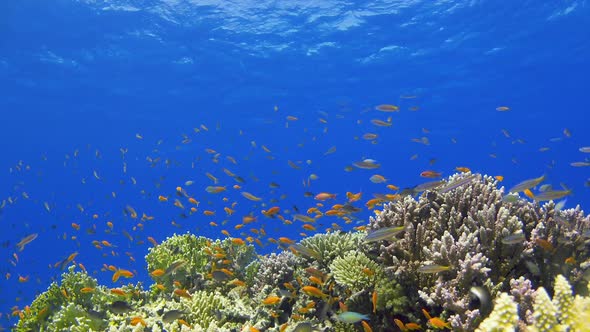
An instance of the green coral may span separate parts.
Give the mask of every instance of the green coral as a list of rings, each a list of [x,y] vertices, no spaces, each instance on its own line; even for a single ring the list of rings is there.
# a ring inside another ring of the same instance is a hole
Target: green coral
[[[407,297],[404,296],[404,289],[395,279],[391,278],[384,277],[378,281],[375,290],[378,294],[377,303],[377,311],[381,310],[390,311],[394,313],[405,313],[408,302]]]
[[[365,233],[358,232],[348,233],[338,232],[336,233],[321,233],[304,239],[300,241],[301,245],[318,253],[319,255],[318,262],[324,266],[328,266],[335,258],[340,257],[349,252],[360,250],[364,247],[363,240]]]
[[[172,265],[173,262],[182,260],[186,263],[176,270],[177,273],[154,277],[155,281],[163,285],[168,289],[172,289],[175,280],[186,286],[193,286],[193,278],[198,275],[203,274],[209,261],[209,255],[203,250],[208,244],[211,241],[205,237],[200,237],[190,234],[175,235],[166,239],[166,240],[157,246],[150,248],[148,253],[145,257],[149,271],[153,271],[157,269],[165,270]]]
[[[590,296],[583,296],[577,295],[573,297],[571,286],[563,276],[559,275],[555,278],[554,294],[552,300],[543,287],[538,288],[534,296],[533,315],[533,322],[531,326],[527,326],[527,331],[537,331],[541,332],[558,331],[588,331],[588,321],[590,318]],[[516,330],[517,327],[524,324],[518,317],[517,305],[513,298],[505,293],[501,293],[495,301],[495,306],[490,316],[481,323],[477,331],[483,332],[494,331],[503,331]],[[588,286],[590,291],[590,283]]]
[[[333,274],[335,280],[338,284],[347,288],[353,292],[357,292],[366,289],[370,289],[374,288],[378,280],[382,280],[384,273],[383,268],[361,252],[353,251],[341,257],[337,257],[329,266],[330,270]]]
[[[481,332],[493,332],[514,331],[518,323],[518,308],[512,297],[506,293],[500,293],[500,295],[496,298],[493,311],[480,325],[476,331]]]
[[[231,239],[217,240],[213,241],[205,237],[198,237],[189,233],[170,237],[157,246],[150,248],[146,258],[149,272],[159,269],[166,271],[174,262],[183,261],[184,263],[175,272],[153,278],[168,289],[172,289],[174,281],[180,282],[181,286],[186,289],[203,288],[204,280],[212,270],[224,268],[235,269],[238,278],[242,277],[242,269],[256,258],[255,248],[251,245],[243,245],[233,244]],[[231,264],[223,264],[222,261],[231,261]]]
[[[24,316],[18,323],[15,331],[46,330],[52,324],[58,324],[55,326],[60,326],[59,321],[70,321],[73,317],[77,317],[79,312],[85,313],[81,320],[88,318],[84,310],[80,311],[76,311],[76,309],[85,308],[92,308],[94,293],[82,293],[80,290],[86,287],[93,288],[97,288],[97,281],[84,272],[74,272],[75,265],[71,265],[66,273],[62,274],[61,286],[54,282],[49,286],[47,290],[41,294],[34,300],[29,309]]]

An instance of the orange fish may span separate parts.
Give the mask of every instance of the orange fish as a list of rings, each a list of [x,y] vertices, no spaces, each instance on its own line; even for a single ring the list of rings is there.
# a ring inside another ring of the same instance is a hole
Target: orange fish
[[[157,269],[153,271],[149,274],[154,277],[159,277],[165,274],[165,271],[162,269]]]
[[[465,173],[471,172],[471,170],[467,167],[456,167],[455,169],[460,172]]]
[[[80,292],[83,293],[90,293],[94,292],[95,289],[91,287],[84,287],[80,289]]]
[[[323,298],[327,298],[329,296],[328,295],[324,293],[319,289],[315,287],[311,286],[305,286],[300,289],[306,294],[313,297]]]
[[[130,324],[134,326],[140,324],[145,327],[146,326],[148,325],[146,323],[141,317],[137,316],[132,318],[131,317]]]
[[[373,313],[376,313],[377,306],[377,302],[378,296],[376,290],[372,293],[372,301],[373,309]]]
[[[190,299],[193,297],[186,291],[188,290],[182,289],[175,289],[174,292],[174,294],[180,297],[182,297]]]
[[[274,305],[278,303],[279,303],[281,298],[277,296],[270,296],[263,300],[262,299],[262,304],[265,305]]]
[[[336,194],[334,194],[322,192],[322,193],[317,194],[314,198],[317,200],[322,201],[329,200],[327,199],[332,199],[336,198]]]
[[[372,329],[368,323],[364,321],[361,321],[361,322],[363,329],[364,332],[372,332]]]
[[[112,289],[110,290],[111,294],[119,295],[120,296],[126,296],[127,294],[126,292],[121,289],[117,288],[116,289]]]
[[[431,170],[427,170],[420,173],[420,176],[426,178],[438,178],[442,176],[443,175],[439,172],[433,171]]]

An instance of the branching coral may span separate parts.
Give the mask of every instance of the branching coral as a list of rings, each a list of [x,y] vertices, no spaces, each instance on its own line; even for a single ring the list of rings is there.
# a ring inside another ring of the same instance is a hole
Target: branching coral
[[[538,288],[534,294],[533,314],[532,312],[533,321],[527,326],[523,325],[519,320],[517,304],[512,297],[505,293],[501,293],[496,299],[494,309],[490,316],[482,322],[477,331],[483,332],[516,330],[517,327],[524,326],[523,330],[542,331],[588,331],[588,319],[590,319],[590,296],[573,295],[571,287],[567,280],[559,274],[555,279],[554,294],[552,300],[543,287]],[[587,290],[590,292],[590,283]]]
[[[568,281],[578,290],[590,272],[590,241],[587,237],[590,221],[579,208],[559,212],[551,201],[542,206],[522,200],[504,200],[503,192],[493,178],[479,175],[454,175],[447,180],[451,183],[464,180],[462,186],[436,191],[426,191],[417,199],[406,196],[385,206],[369,223],[369,232],[388,227],[393,232],[379,242],[363,232],[316,234],[280,253],[257,257],[253,247],[235,239],[213,240],[188,234],[174,236],[151,249],[146,258],[150,274],[156,283],[146,292],[140,284],[122,286],[114,293],[86,274],[71,270],[63,275],[61,284],[54,283],[24,311],[16,331],[58,331],[77,324],[82,330],[119,331],[200,331],[227,331],[253,328],[270,331],[299,326],[326,330],[357,330],[361,326],[343,323],[335,319],[345,305],[349,310],[367,315],[374,330],[394,330],[393,320],[425,323],[421,309],[426,308],[440,321],[428,322],[427,326],[449,322],[455,331],[474,330],[481,321],[480,313],[492,311],[475,305],[470,290],[474,285],[494,295],[504,291],[496,300],[495,310],[480,327],[482,331],[515,327],[542,330],[579,326],[580,322],[590,321],[590,301],[587,297],[573,296]],[[550,289],[558,273],[564,275],[556,280],[553,301],[541,286]]]
[[[448,312],[454,329],[472,330],[477,322],[471,311],[469,289],[474,285],[486,285],[494,295],[500,289],[508,290],[509,279],[525,276],[537,286],[548,285],[557,274],[566,274],[571,282],[581,282],[584,269],[590,264],[588,245],[582,235],[590,226],[590,219],[579,210],[555,211],[553,201],[542,206],[520,199],[515,202],[505,201],[502,189],[497,189],[497,181],[492,177],[476,175],[457,174],[448,179],[449,184],[470,177],[466,184],[446,192],[426,191],[417,200],[409,196],[386,205],[381,213],[371,219],[369,228],[375,230],[385,227],[405,226],[405,230],[394,239],[381,241],[372,247],[380,253],[380,261],[387,270],[391,270],[407,290],[415,289],[418,298],[433,307],[439,306]],[[439,272],[431,274],[420,273],[419,268],[426,265],[446,267]],[[575,257],[576,264],[568,265],[563,263],[567,257]]]

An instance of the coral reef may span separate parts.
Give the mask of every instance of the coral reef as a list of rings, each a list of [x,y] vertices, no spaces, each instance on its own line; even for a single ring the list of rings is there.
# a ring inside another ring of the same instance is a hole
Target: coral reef
[[[149,250],[146,259],[149,273],[154,282],[146,291],[141,284],[130,284],[113,289],[98,285],[97,281],[84,272],[76,272],[74,265],[62,277],[61,284],[53,283],[22,312],[16,331],[236,331],[244,330],[289,331],[300,329],[327,331],[360,331],[368,326],[377,331],[449,328],[456,331],[476,330],[495,331],[506,329],[553,330],[580,328],[579,323],[590,320],[590,299],[572,295],[572,285],[576,294],[585,294],[590,273],[590,218],[579,209],[558,210],[553,202],[541,205],[511,196],[508,200],[494,178],[473,174],[458,174],[450,177],[443,188],[426,190],[417,198],[407,195],[386,205],[370,221],[366,231],[320,233],[289,246],[279,253],[258,256],[252,246],[237,238],[214,240],[189,234],[175,235]],[[351,321],[341,319],[348,309],[350,317],[362,317]],[[493,310],[487,292],[496,301]],[[551,298],[544,289],[555,289]]]
[[[485,286],[494,294],[501,290],[509,290],[509,280],[525,276],[536,287],[550,285],[555,275],[564,274],[573,284],[584,283],[583,275],[590,263],[590,252],[587,241],[582,234],[590,228],[590,220],[579,208],[563,211],[556,211],[553,201],[542,206],[522,199],[506,200],[502,188],[498,189],[496,180],[492,177],[468,174],[457,174],[448,178],[449,185],[463,180],[464,184],[451,190],[433,190],[424,192],[417,200],[408,195],[383,207],[383,211],[370,220],[369,229],[376,230],[386,227],[404,226],[406,230],[391,239],[374,243],[372,249],[379,252],[379,260],[386,270],[392,271],[396,278],[407,291],[410,301],[420,301],[431,308],[440,308],[449,318],[454,330],[473,330],[479,322],[479,315],[473,313],[469,291],[472,286]]]

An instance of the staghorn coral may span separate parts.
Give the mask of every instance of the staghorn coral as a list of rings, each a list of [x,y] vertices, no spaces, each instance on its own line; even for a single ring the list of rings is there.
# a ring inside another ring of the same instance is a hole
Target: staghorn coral
[[[590,218],[577,208],[572,210],[556,211],[552,201],[543,206],[520,199],[515,202],[503,199],[503,190],[497,188],[497,181],[492,177],[475,174],[455,174],[446,181],[450,183],[471,177],[467,183],[447,192],[426,191],[418,199],[408,196],[384,206],[383,211],[369,221],[369,229],[375,230],[385,227],[405,226],[405,230],[394,239],[375,243],[368,251],[378,251],[380,261],[408,291],[407,295],[413,300],[421,300],[431,307],[440,307],[449,314],[449,318],[455,330],[473,330],[479,319],[470,306],[469,289],[474,285],[484,285],[494,294],[501,290],[507,290],[509,280],[523,276],[532,281],[535,286],[549,285],[557,274],[565,274],[572,283],[581,283],[585,269],[590,265],[590,255],[587,242],[581,234],[590,227]],[[428,264],[450,266],[450,270],[429,274],[418,273],[418,268]],[[577,261],[575,265],[562,264],[566,257],[575,257]],[[522,241],[510,241],[510,235],[523,234]]]
[[[566,278],[559,274],[555,279],[554,294],[552,300],[543,287],[538,288],[534,293],[534,302],[532,315],[533,319],[531,323],[527,325],[520,321],[517,308],[517,304],[512,297],[505,293],[501,293],[495,301],[495,306],[493,312],[480,325],[477,330],[481,332],[517,330],[516,329],[531,331],[589,331],[588,324],[588,319],[590,319],[590,296],[573,296],[572,289]],[[587,290],[590,292],[590,283]]]

